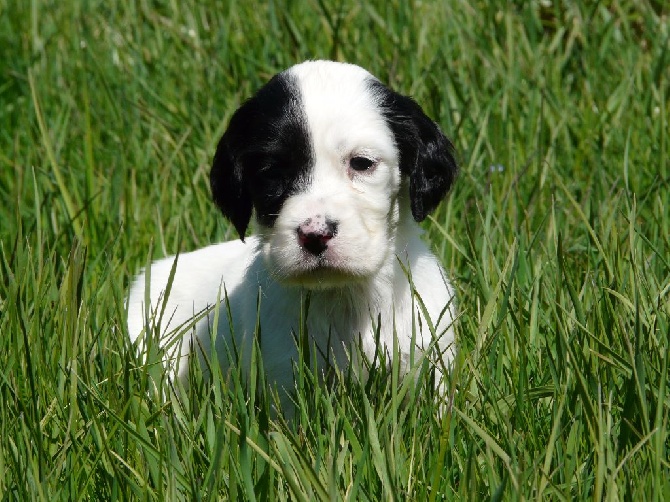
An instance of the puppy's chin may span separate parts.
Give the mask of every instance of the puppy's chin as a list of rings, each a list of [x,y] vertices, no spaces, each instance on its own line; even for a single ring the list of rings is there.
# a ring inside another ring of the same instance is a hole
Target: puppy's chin
[[[262,247],[263,260],[270,275],[278,282],[290,286],[302,287],[307,289],[322,290],[346,287],[364,283],[380,271],[382,263],[381,259],[377,262],[370,260],[358,260],[339,253],[334,249],[325,251],[322,255],[314,256],[293,245],[286,248],[274,246],[266,241]]]
[[[272,256],[266,255],[266,265],[273,278],[282,284],[316,290],[324,290],[352,286],[365,282],[375,271],[358,269],[343,264],[330,262],[326,259],[321,259],[311,256],[305,256],[302,260],[279,264]]]

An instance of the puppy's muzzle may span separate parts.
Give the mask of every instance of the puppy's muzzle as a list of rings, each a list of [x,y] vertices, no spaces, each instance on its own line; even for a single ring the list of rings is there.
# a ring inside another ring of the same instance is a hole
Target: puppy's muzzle
[[[328,247],[329,241],[337,234],[338,222],[327,219],[320,215],[309,218],[297,227],[296,231],[299,244],[305,251],[315,256],[321,255]]]

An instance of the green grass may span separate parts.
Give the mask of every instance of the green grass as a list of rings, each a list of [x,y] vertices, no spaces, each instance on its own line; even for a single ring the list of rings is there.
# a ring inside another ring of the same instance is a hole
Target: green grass
[[[670,47],[669,10],[664,1],[544,2],[338,2],[53,1],[0,2],[0,492],[3,500],[352,499],[670,500],[670,393],[668,379],[670,312]],[[359,63],[401,92],[411,94],[454,140],[463,167],[456,187],[426,226],[429,241],[455,280],[461,312],[457,328],[460,351],[457,368],[447,377],[454,405],[438,418],[428,368],[421,367],[418,381],[397,381],[393,366],[375,369],[365,385],[344,373],[327,387],[316,384],[310,367],[300,367],[299,411],[295,428],[271,417],[262,379],[247,394],[238,383],[204,382],[196,370],[184,396],[151,392],[149,382],[163,377],[160,364],[141,365],[126,337],[124,299],[130,279],[147,260],[234,237],[210,201],[207,179],[215,144],[237,106],[275,72],[303,59],[320,57]]]

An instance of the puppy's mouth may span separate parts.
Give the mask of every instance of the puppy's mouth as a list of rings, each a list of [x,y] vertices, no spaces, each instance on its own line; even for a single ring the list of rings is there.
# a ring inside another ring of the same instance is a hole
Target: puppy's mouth
[[[323,289],[354,284],[361,281],[363,278],[362,274],[343,263],[335,257],[326,252],[315,256],[308,253],[302,253],[300,261],[293,263],[290,269],[281,270],[277,278],[283,283],[316,289]]]
[[[351,238],[342,235],[337,225],[314,225],[310,227],[305,223],[306,230],[266,233],[263,244],[263,252],[268,271],[278,283],[312,289],[326,289],[350,286],[365,282],[378,268],[356,248],[352,252]]]

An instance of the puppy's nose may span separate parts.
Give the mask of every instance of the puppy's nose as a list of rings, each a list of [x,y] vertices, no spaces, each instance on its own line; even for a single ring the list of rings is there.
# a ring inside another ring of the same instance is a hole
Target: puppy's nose
[[[317,216],[306,220],[297,228],[298,241],[301,247],[311,254],[317,256],[324,252],[328,246],[328,242],[336,235],[338,224],[335,222],[318,215]]]

